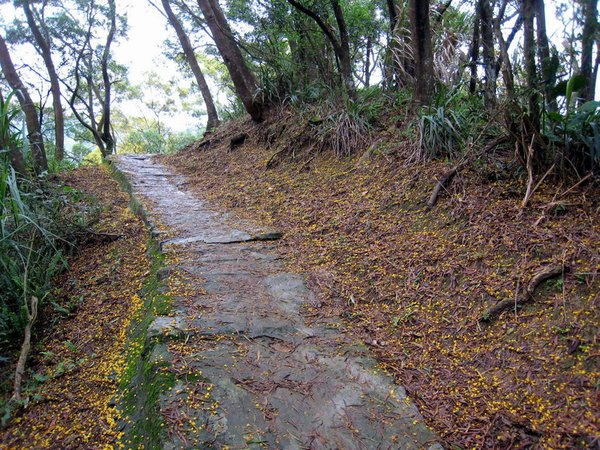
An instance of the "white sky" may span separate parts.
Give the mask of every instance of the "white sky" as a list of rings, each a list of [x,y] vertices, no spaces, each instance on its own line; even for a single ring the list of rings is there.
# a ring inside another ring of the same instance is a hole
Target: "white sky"
[[[167,21],[158,11],[145,0],[119,0],[117,4],[118,13],[127,15],[129,30],[127,38],[121,38],[113,45],[113,53],[116,61],[128,67],[129,79],[132,84],[141,84],[145,78],[145,74],[152,71],[157,73],[166,81],[181,74],[175,63],[167,59],[162,53],[163,42],[171,34],[171,29],[167,27]],[[163,117],[165,124],[175,131],[195,130],[205,125],[205,118],[192,118],[188,112],[176,113],[171,117]],[[151,113],[138,101],[119,102],[119,108],[125,115],[153,117]],[[13,56],[15,64],[18,68],[22,63],[40,59],[30,45],[22,45]],[[0,26],[5,23],[9,23],[15,18],[15,10],[11,3],[0,5]],[[28,79],[32,78],[24,70],[20,70],[21,75]]]
[[[167,59],[162,53],[162,44],[171,33],[171,29],[167,27],[167,21],[158,11],[145,0],[123,0],[117,2],[118,13],[127,13],[129,30],[127,38],[122,40],[115,46],[114,54],[115,60],[129,68],[129,78],[132,83],[141,83],[144,78],[144,74],[153,71],[164,77],[164,82],[179,72],[175,63]],[[195,129],[205,125],[205,119],[191,117],[186,113],[177,113],[172,117],[165,119],[166,124],[175,131],[183,131],[187,129]],[[140,102],[126,102],[121,104],[121,109],[125,114],[140,115]]]
[[[141,79],[144,72],[159,69],[170,64],[161,53],[162,43],[168,35],[165,20],[158,11],[144,0],[125,0],[117,2],[117,7],[120,13],[126,12],[129,28],[128,38],[119,43],[115,50],[115,57],[117,61],[129,67],[130,74],[133,79]]]

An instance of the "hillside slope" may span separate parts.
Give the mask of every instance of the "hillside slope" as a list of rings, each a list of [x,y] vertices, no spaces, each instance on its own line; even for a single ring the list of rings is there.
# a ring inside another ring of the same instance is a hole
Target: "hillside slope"
[[[262,124],[240,120],[222,126],[215,134],[164,160],[179,172],[190,176],[193,191],[242,217],[269,223],[286,233],[281,247],[301,269],[312,273],[312,282],[322,293],[321,302],[306,309],[307,316],[342,315],[346,329],[375,349],[381,365],[405,385],[431,426],[450,444],[465,448],[591,448],[599,443],[598,394],[600,346],[598,342],[600,245],[600,211],[597,188],[585,182],[575,188],[548,181],[536,190],[528,207],[521,211],[521,203],[526,191],[526,174],[505,163],[501,155],[491,155],[460,172],[433,210],[425,208],[435,180],[449,168],[441,162],[407,166],[397,153],[387,151],[341,159],[322,153],[311,153],[292,131],[297,117],[280,110]],[[559,268],[555,276],[539,285],[531,298],[524,291],[543,270]],[[487,311],[499,302],[527,301],[483,322]]]

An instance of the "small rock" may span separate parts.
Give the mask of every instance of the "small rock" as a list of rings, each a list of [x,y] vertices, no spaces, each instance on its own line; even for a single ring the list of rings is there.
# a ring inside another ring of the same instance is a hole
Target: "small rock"
[[[282,238],[283,237],[283,233],[279,231],[268,231],[270,232],[266,232],[258,234],[254,236],[253,236],[252,240],[260,241],[264,241],[277,240]]]
[[[170,276],[171,272],[171,268],[169,267],[163,267],[159,269],[156,274],[158,280],[161,281],[165,280],[166,279]]]
[[[157,337],[178,337],[185,333],[186,327],[185,321],[182,317],[174,316],[176,317],[163,316],[159,316],[149,325],[147,332],[147,338],[150,339]]]

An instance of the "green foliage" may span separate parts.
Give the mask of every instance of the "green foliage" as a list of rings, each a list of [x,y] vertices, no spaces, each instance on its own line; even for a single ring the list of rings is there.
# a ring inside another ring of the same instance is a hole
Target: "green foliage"
[[[19,111],[10,111],[7,100],[0,103],[0,130],[3,144],[0,150],[0,353],[4,354],[20,342],[21,336],[27,320],[27,305],[33,295],[43,303],[49,295],[52,278],[66,266],[64,252],[68,247],[67,237],[78,223],[73,219],[77,214],[77,209],[69,206],[69,192],[63,192],[43,179],[31,180],[19,179],[11,165],[8,150],[8,143],[15,145],[18,143],[11,121]]]
[[[21,182],[21,189],[14,171],[5,159],[2,163],[0,178],[2,185],[0,191],[0,347],[4,351],[17,342],[27,321],[27,310],[26,303],[33,295],[43,301],[49,293],[51,280],[66,264],[57,227],[60,204],[62,199],[48,195],[32,183]]]
[[[388,106],[388,100],[384,94],[380,86],[373,86],[359,90],[357,101],[349,102],[348,103],[346,108],[352,113],[359,116],[369,124],[373,125],[376,124],[383,114]]]
[[[475,130],[481,122],[484,109],[479,99],[468,95],[460,85],[452,92],[448,93],[444,91],[439,92],[429,105],[422,110],[419,115],[419,148],[422,158],[435,158],[456,157],[463,149],[468,137],[473,135]]]
[[[0,90],[0,150],[7,152],[11,144],[16,144],[17,137],[12,128],[12,124],[19,112],[17,109],[13,109],[10,102],[15,92],[11,92],[5,99]]]
[[[81,163],[81,164],[86,165],[97,165],[102,164],[103,160],[103,158],[100,149],[96,148],[95,149],[88,153],[82,158]]]
[[[131,153],[135,154],[150,153],[154,154],[159,153],[163,153],[163,149],[165,142],[165,136],[155,129],[146,129],[144,130],[135,130],[127,134],[119,150],[122,153]]]
[[[238,97],[230,98],[229,105],[225,106],[221,112],[221,116],[223,120],[227,121],[232,120],[243,117],[247,114],[245,109],[241,101]]]
[[[194,142],[199,138],[198,134],[191,131],[175,133],[165,130],[161,131],[154,127],[141,130],[134,130],[127,134],[124,141],[119,148],[119,153],[131,154],[129,153],[138,154],[148,153],[155,154],[170,154]]]
[[[577,172],[587,171],[597,168],[600,163],[600,101],[589,101],[578,107],[566,108],[564,113],[550,112],[546,114],[547,121],[545,134],[553,146],[561,154],[565,164],[563,168],[571,173],[573,169]],[[567,95],[567,103],[569,96]]]

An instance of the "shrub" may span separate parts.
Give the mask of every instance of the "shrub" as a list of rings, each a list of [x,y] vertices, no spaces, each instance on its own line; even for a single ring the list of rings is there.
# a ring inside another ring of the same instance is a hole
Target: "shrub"
[[[69,247],[68,236],[73,235],[76,228],[84,225],[85,219],[78,220],[78,209],[69,205],[71,193],[51,184],[43,178],[33,179],[19,178],[11,166],[8,148],[12,145],[20,147],[18,130],[14,129],[11,122],[15,115],[7,101],[0,104],[0,131],[1,135],[0,146],[0,355],[5,355],[21,343],[22,334],[28,319],[28,304],[34,295],[42,304],[48,297],[53,277],[66,266],[64,252]]]
[[[469,137],[475,135],[482,122],[484,108],[480,100],[467,94],[460,84],[452,92],[448,93],[442,90],[434,97],[429,106],[423,108],[419,115],[418,125],[419,129],[419,141],[417,151],[419,160],[435,158],[452,158],[460,155]]]

